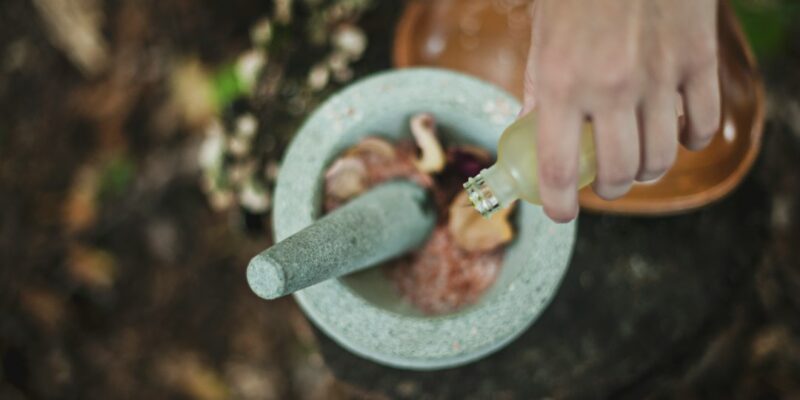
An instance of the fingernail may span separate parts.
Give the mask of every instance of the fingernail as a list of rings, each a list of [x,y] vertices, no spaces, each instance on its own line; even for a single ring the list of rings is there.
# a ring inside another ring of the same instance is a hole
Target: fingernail
[[[636,181],[640,183],[647,184],[654,183],[658,181],[668,172],[666,171],[662,172],[650,173],[641,173],[636,177]]]
[[[593,185],[593,190],[597,195],[605,200],[611,201],[622,196],[628,192],[632,185],[632,181],[631,183],[615,185],[605,184],[597,184]]]
[[[574,219],[578,212],[577,193],[569,191],[558,191],[555,193],[550,193],[543,201],[550,206],[545,208],[546,214],[554,221],[560,223],[565,223]]]

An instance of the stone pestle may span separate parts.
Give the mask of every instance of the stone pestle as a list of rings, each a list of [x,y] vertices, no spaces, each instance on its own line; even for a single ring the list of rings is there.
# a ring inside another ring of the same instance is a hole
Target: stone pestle
[[[402,254],[422,244],[435,225],[436,215],[426,190],[410,181],[392,181],[377,186],[323,217],[307,227],[255,256],[250,262],[247,269],[247,279],[252,290],[261,298],[274,299],[321,282],[363,269]]]

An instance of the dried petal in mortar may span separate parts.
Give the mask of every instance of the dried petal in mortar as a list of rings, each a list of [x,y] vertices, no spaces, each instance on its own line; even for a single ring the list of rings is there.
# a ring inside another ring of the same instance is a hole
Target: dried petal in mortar
[[[492,157],[490,153],[484,149],[479,147],[466,145],[456,147],[452,147],[447,150],[447,162],[449,166],[452,166],[459,175],[465,177],[472,177],[479,173],[482,169],[487,167],[492,164]]]
[[[344,200],[349,199],[361,193],[366,189],[367,179],[367,171],[362,160],[354,157],[344,157],[335,161],[325,174],[325,186],[326,194],[340,200]]]
[[[375,158],[380,161],[390,161],[396,159],[396,152],[394,146],[389,142],[381,138],[373,136],[370,136],[363,139],[345,153],[346,156],[358,156],[366,158],[366,159]]]
[[[411,132],[415,140],[421,151],[421,157],[414,163],[419,170],[426,173],[434,173],[442,171],[444,168],[446,159],[445,154],[437,137],[436,132],[435,118],[431,114],[425,113],[421,113],[412,117],[410,123]]]
[[[469,206],[470,202],[466,193],[462,191],[453,201],[450,206],[449,213],[448,229],[459,247],[468,252],[489,251],[509,242],[513,237],[513,229],[508,219],[513,208],[509,207],[499,211],[490,218],[484,218],[471,207]]]

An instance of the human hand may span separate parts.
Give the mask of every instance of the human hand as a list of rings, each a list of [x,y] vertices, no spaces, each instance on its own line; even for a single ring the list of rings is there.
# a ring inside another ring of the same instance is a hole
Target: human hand
[[[720,121],[717,43],[717,0],[537,0],[534,5],[532,42],[526,74],[523,114],[536,108],[538,115],[538,154],[540,192],[546,214],[555,221],[564,222],[574,219],[578,213],[577,181],[581,124],[588,118],[593,123],[598,174],[592,188],[600,197],[610,200],[624,195],[635,181],[656,180],[671,167],[675,159],[679,141],[690,150],[700,150],[711,141]],[[687,122],[679,131],[676,109],[682,96]]]

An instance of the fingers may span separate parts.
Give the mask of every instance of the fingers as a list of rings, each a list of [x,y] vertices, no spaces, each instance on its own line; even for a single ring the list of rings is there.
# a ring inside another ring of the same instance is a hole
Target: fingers
[[[539,110],[537,149],[539,184],[540,193],[545,212],[551,219],[557,222],[567,222],[575,218],[578,212],[577,186],[579,159],[579,145],[582,116],[577,110],[560,105],[548,106],[543,103]]]
[[[640,165],[635,179],[641,182],[654,180],[664,175],[673,164],[677,156],[678,140],[678,121],[674,106],[676,95],[673,89],[667,88],[652,95],[645,99],[640,109],[640,121],[641,131],[639,136],[640,144]]]
[[[632,109],[628,111],[618,110],[600,112],[593,115],[596,159],[597,163],[597,175],[593,186],[596,194],[602,198],[609,200],[622,196],[629,190],[639,170],[640,156],[637,122],[635,113]]]
[[[681,134],[681,140],[685,147],[691,150],[700,150],[710,143],[720,124],[721,105],[717,67],[715,62],[713,65],[704,69],[690,77],[683,87],[684,106],[686,114],[686,125]]]

